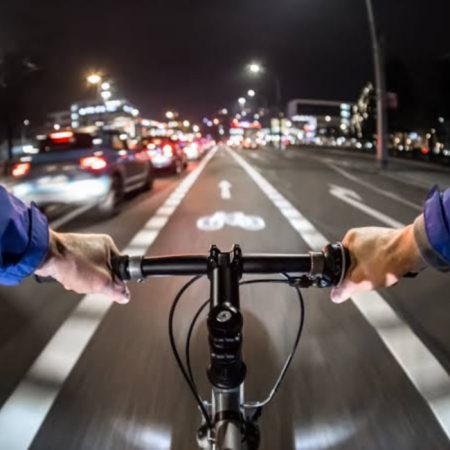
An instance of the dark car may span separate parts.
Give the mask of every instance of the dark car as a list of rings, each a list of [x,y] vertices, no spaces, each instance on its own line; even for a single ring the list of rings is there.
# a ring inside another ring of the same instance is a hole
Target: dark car
[[[26,201],[33,201],[42,206],[53,204],[96,205],[103,214],[112,214],[117,212],[124,194],[136,190],[151,190],[153,183],[153,168],[147,153],[139,149],[131,150],[127,144],[127,136],[114,131],[104,131],[95,135],[67,130],[51,133],[38,140],[38,154],[23,157],[12,165],[10,173],[14,180],[11,190],[18,197]]]
[[[187,157],[177,141],[175,141],[167,137],[147,137],[142,139],[141,144],[141,148],[147,152],[152,162],[152,164],[155,169],[160,171],[167,170],[175,174],[180,174],[187,166]]]

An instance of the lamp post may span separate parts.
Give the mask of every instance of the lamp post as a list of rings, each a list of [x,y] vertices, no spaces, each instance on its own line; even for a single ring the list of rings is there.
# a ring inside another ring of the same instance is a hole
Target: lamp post
[[[386,109],[386,86],[384,66],[384,61],[379,34],[377,30],[372,0],[366,0],[366,5],[370,29],[373,57],[374,72],[376,96],[377,110],[377,132],[376,159],[379,166],[382,169],[386,168],[388,164],[387,137],[388,131]]]
[[[281,150],[283,149],[282,136],[282,110],[281,103],[282,99],[281,88],[281,81],[279,77],[273,71],[269,72],[272,77],[274,82],[275,92],[275,98],[276,110],[278,118],[279,130],[279,149]],[[255,62],[253,62],[248,65],[249,72],[255,75],[258,75],[262,73],[267,72],[267,69]]]
[[[97,99],[101,99],[101,94],[102,78],[101,74],[96,72],[94,72],[89,74],[86,78],[86,80],[88,83],[96,88],[96,91]]]

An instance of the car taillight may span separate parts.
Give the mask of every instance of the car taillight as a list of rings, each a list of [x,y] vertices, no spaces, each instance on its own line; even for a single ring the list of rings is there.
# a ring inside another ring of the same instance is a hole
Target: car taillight
[[[90,157],[80,158],[80,166],[84,169],[94,171],[100,171],[106,168],[107,164],[106,160],[104,158],[97,156],[94,156]]]
[[[429,152],[429,148],[424,146],[425,147],[422,147],[421,151],[423,155],[427,155]]]
[[[174,153],[173,154],[173,149],[171,145],[167,144],[163,146],[163,155],[167,157],[172,157]]]
[[[52,141],[56,143],[66,143],[70,142],[73,138],[74,136],[73,132],[69,131],[60,131],[62,132],[51,133],[49,136]]]
[[[30,163],[17,163],[12,166],[12,168],[11,172],[14,177],[20,177],[25,175],[29,173],[30,169]]]

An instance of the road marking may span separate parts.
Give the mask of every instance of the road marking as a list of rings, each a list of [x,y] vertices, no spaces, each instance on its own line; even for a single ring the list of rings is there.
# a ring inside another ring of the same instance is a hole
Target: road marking
[[[353,175],[341,168],[336,166],[334,163],[327,161],[321,161],[321,158],[314,158],[319,161],[323,162],[332,169],[348,179],[375,192],[385,196],[399,202],[416,210],[422,211],[423,207],[389,191],[379,188]]]
[[[248,215],[240,211],[230,212],[218,211],[211,215],[202,217],[197,220],[197,228],[203,231],[216,231],[221,229],[226,225],[234,227],[239,227],[249,231],[259,231],[265,228],[265,222],[263,218],[255,215]]]
[[[361,196],[353,190],[332,184],[330,184],[330,194],[337,198],[354,207],[362,211],[381,222],[391,227],[396,228],[401,228],[405,226],[404,224],[377,210],[363,203]]]
[[[221,180],[218,185],[220,190],[220,194],[222,199],[231,199],[231,186],[232,186],[230,182],[226,180]]]
[[[50,228],[54,229],[55,230],[61,227],[75,218],[88,211],[96,206],[96,204],[88,204],[75,209],[71,211],[59,218],[54,220],[49,223]]]
[[[450,376],[435,357],[420,340],[410,327],[401,319],[381,295],[376,292],[356,294],[352,300],[357,308],[376,331],[387,348],[402,368],[410,380],[427,403],[445,434],[450,440]],[[283,205],[279,209],[308,245],[313,249],[321,248],[330,241],[323,235],[286,199],[255,169],[241,157],[227,148],[227,150],[238,163],[277,207],[276,203]]]
[[[30,369],[0,410],[0,449],[11,450],[24,450],[28,449],[59,393],[62,386],[95,333],[100,323],[112,305],[110,301],[99,295],[85,295],[76,308],[63,323],[32,365]],[[129,254],[145,254],[157,237],[175,210],[175,203],[179,204],[218,149],[217,148],[208,153],[202,162],[185,178],[181,182],[156,213],[133,238],[123,252]]]

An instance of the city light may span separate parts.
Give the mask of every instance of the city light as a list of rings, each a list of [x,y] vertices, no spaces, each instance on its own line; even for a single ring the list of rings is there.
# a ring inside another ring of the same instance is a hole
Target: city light
[[[183,122],[183,126],[187,128],[188,126],[189,128],[190,124],[189,120],[184,120]]]
[[[331,120],[331,116],[327,115],[326,117],[325,115],[325,120],[326,122],[330,122]]]
[[[262,68],[260,64],[256,63],[250,63],[248,67],[249,71],[252,73],[257,74],[261,72],[262,72]]]
[[[175,116],[174,112],[170,111],[168,111],[165,113],[165,117],[170,120],[174,118]]]
[[[200,131],[200,127],[197,125],[193,125],[193,130],[196,134],[197,133]]]
[[[244,106],[246,102],[246,99],[243,97],[241,97],[238,99],[238,103],[242,106]]]
[[[105,100],[106,100],[110,99],[112,95],[110,91],[102,91],[101,93],[101,97]]]
[[[213,121],[214,125],[218,125],[220,123],[219,119],[215,118],[214,119]]]
[[[86,79],[88,83],[93,84],[91,85],[96,85],[100,83],[102,79],[101,75],[97,73],[93,73],[89,75],[88,75]]]
[[[103,82],[101,85],[101,89],[105,91],[109,91],[111,87],[111,84],[108,82]]]
[[[254,90],[253,89],[249,89],[251,90],[248,90],[247,95],[250,97],[254,97],[256,94]]]
[[[228,112],[227,108],[223,108],[221,111],[221,114],[226,115],[228,114]]]

